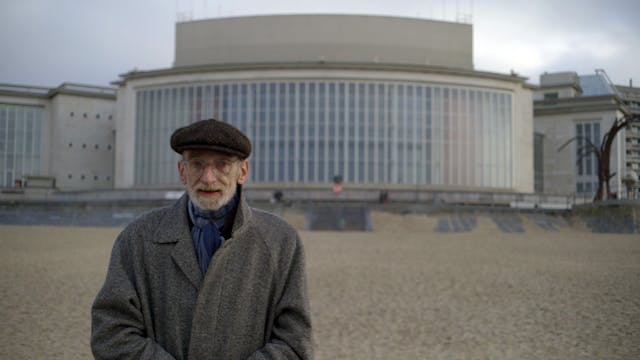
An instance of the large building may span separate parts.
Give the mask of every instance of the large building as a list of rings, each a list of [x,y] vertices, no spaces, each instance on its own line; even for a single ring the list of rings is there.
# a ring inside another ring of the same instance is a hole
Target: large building
[[[115,122],[116,92],[114,88],[65,83],[55,88],[0,84],[0,187],[53,187],[64,190],[103,189],[112,189],[114,184]]]
[[[540,76],[540,87],[534,94],[535,144],[535,185],[536,191],[551,194],[572,195],[592,199],[598,187],[598,166],[595,152],[582,157],[581,152],[589,142],[599,148],[603,138],[610,129],[613,122],[630,113],[640,113],[640,89],[613,85],[604,72],[599,70],[593,75],[579,75],[574,72],[546,73]],[[620,197],[625,197],[638,190],[627,189],[623,181],[627,177],[640,173],[640,123],[634,123],[618,132],[612,147],[610,160],[611,172],[616,175],[610,181],[611,191]]]
[[[338,175],[345,183],[357,185],[395,185],[415,188],[420,186],[487,191],[533,192],[533,89],[519,76],[474,71],[472,57],[472,25],[408,18],[344,15],[284,15],[224,18],[178,23],[176,27],[176,50],[174,67],[166,69],[130,72],[123,75],[118,84],[116,127],[115,188],[167,187],[179,184],[176,168],[178,157],[168,146],[172,130],[198,120],[213,117],[235,124],[252,139],[255,150],[250,159],[250,184],[278,184],[285,186],[327,185]]]
[[[116,88],[65,83],[55,88],[0,84],[0,188],[44,186],[64,190],[88,190],[122,188],[178,188],[176,165],[179,156],[168,148],[170,134],[177,128],[201,119],[214,117],[235,124],[252,138],[255,150],[251,158],[251,187],[326,187],[337,177],[355,187],[533,193],[591,199],[597,187],[597,163],[594,155],[581,157],[578,150],[588,141],[599,145],[614,120],[630,113],[640,114],[640,87],[613,85],[603,71],[581,76],[573,72],[542,74],[539,87],[530,86],[519,76],[474,71],[472,59],[472,25],[410,18],[343,15],[285,15],[227,18],[177,23],[175,63],[172,68],[125,73],[116,83]],[[619,132],[611,152],[611,190],[620,197],[634,196],[625,185],[640,173],[640,124],[635,123]],[[640,184],[635,182],[636,198]]]

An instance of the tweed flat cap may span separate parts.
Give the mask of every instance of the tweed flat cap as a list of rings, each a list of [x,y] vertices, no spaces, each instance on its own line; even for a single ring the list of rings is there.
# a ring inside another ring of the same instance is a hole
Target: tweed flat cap
[[[208,119],[195,122],[187,126],[175,130],[171,137],[170,143],[173,150],[181,154],[185,150],[194,149],[209,150],[237,156],[243,159],[249,157],[252,149],[251,141],[239,130],[233,126],[225,122],[214,119]]]

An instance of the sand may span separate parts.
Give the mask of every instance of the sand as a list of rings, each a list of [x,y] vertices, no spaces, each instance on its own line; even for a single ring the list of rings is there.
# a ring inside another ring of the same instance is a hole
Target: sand
[[[530,223],[525,223],[526,233],[512,234],[499,231],[488,218],[479,217],[476,230],[465,233],[438,233],[433,230],[437,224],[437,216],[397,215],[373,213],[374,232],[300,232],[306,247],[310,296],[317,359],[640,359],[640,235],[595,234],[574,228],[565,228],[557,232],[543,230]],[[90,305],[104,278],[110,250],[119,228],[93,228],[0,226],[0,359],[89,359]],[[304,220],[296,215],[287,219],[301,228]]]

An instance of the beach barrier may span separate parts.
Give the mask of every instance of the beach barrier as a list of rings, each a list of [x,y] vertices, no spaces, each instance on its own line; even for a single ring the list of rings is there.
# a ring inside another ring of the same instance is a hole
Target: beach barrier
[[[370,208],[363,206],[346,206],[338,204],[329,206],[314,206],[308,207],[306,212],[307,230],[321,230],[344,231],[372,231],[373,229],[371,218],[371,212]]]

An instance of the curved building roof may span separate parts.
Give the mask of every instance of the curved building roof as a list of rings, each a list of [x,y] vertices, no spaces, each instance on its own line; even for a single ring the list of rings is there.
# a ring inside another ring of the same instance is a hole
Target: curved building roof
[[[259,16],[221,18],[178,23],[176,29],[175,67],[186,67],[204,65],[227,64],[299,62],[376,63],[438,66],[469,70],[473,70],[472,49],[472,25],[412,18],[354,15],[270,15]]]

